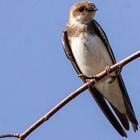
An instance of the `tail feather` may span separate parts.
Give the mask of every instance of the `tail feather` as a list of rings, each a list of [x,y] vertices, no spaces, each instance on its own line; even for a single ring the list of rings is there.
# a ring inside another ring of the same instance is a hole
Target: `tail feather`
[[[127,135],[125,131],[121,125],[112,112],[105,100],[103,96],[99,93],[97,89],[93,87],[90,87],[89,90],[91,93],[91,94],[94,98],[98,105],[101,109],[107,118],[113,126],[118,132],[121,136],[126,137],[127,137]]]
[[[126,108],[126,113],[130,122],[131,122],[133,129],[135,132],[138,130],[138,122],[134,113],[131,109],[127,101],[125,102]]]
[[[136,118],[134,110],[129,97],[125,86],[124,83],[124,82],[121,75],[119,75],[118,78],[119,84],[123,94],[125,106],[126,106],[126,113],[128,118],[132,125],[134,131],[136,132],[137,129],[138,131],[138,122]]]
[[[129,130],[129,121],[126,114],[123,114],[121,113],[110,103],[111,106],[118,117],[123,126],[126,130]]]

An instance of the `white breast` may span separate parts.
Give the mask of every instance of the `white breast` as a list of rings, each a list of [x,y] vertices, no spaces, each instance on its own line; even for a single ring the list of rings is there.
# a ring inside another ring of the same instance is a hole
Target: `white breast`
[[[111,65],[113,64],[109,54],[107,51],[107,50],[101,39],[96,35],[93,35],[85,33],[83,34],[82,34],[78,37],[74,37],[70,38],[70,43],[73,54],[78,65],[83,74],[84,74],[87,76],[93,76],[102,71],[108,65],[112,66]],[[125,112],[126,110],[125,108],[121,90],[120,89],[118,82],[118,80],[116,80],[111,84],[108,83],[108,79],[106,77],[105,79],[97,83],[96,83],[95,87],[117,108],[122,112]]]
[[[71,48],[74,56],[79,67],[84,74],[88,76],[93,76],[104,69],[106,65],[112,65],[112,62],[110,58],[106,48],[105,47],[103,43],[98,36],[95,35],[95,36],[88,34],[83,34],[78,37],[74,37],[70,39],[71,44]]]

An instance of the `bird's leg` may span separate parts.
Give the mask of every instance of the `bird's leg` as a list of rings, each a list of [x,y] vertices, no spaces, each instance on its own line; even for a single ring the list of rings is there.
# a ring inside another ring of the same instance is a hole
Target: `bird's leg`
[[[87,76],[83,74],[81,74],[77,75],[81,78],[83,78],[86,82],[90,82],[93,78],[96,82],[97,78],[96,76]],[[90,85],[89,86],[90,88]]]
[[[88,77],[84,80],[89,83],[91,82],[91,80],[95,80],[93,81],[97,82],[97,77],[95,76],[92,76]],[[91,84],[90,83],[88,87],[90,88]]]
[[[79,74],[78,77],[85,79],[87,82],[91,80],[91,79],[95,79],[96,81],[97,77],[95,76],[87,76],[84,74]]]
[[[93,79],[95,77],[91,76],[87,76],[84,74],[79,74],[78,77],[86,79]]]
[[[108,83],[110,84],[114,82],[116,78],[116,76],[111,76],[110,73],[110,66],[108,64],[105,68],[106,71],[108,76],[109,76]]]
[[[110,66],[108,64],[105,68],[107,75],[110,76]]]
[[[109,77],[109,79],[108,83],[110,83],[110,84],[114,82],[117,77],[118,76],[119,76],[122,70],[121,66],[120,69],[119,67],[116,73],[116,75],[110,75],[110,67],[108,66],[106,66],[105,70],[106,70]]]

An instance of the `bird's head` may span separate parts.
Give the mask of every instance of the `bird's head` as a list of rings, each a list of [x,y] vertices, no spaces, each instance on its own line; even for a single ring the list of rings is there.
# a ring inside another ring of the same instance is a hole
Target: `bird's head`
[[[75,4],[74,4],[70,10],[69,21],[69,23],[74,24],[78,24],[87,23],[91,21],[94,17],[97,10],[97,9],[94,3],[89,2],[85,1],[87,2],[83,2]]]

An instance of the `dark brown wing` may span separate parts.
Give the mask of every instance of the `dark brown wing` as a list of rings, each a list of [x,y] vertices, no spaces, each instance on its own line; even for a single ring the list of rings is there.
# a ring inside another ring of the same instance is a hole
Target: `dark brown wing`
[[[127,110],[126,114],[127,112],[127,116],[123,114],[122,114],[118,111],[111,105],[113,109],[119,118],[124,127],[128,130],[129,129],[129,125],[127,117],[129,118],[130,122],[132,122],[132,126],[133,126],[135,132],[138,128],[138,124],[133,108],[129,97],[126,89],[121,75],[119,75],[117,79],[118,79],[119,85],[122,91],[125,103],[125,105]],[[105,45],[107,50],[109,54],[112,59],[113,64],[117,63],[116,62],[113,52],[110,46],[109,42],[105,33],[101,27],[97,22],[98,21],[93,20],[92,22],[97,34],[102,40]]]
[[[90,92],[94,98],[98,105],[105,115],[110,122],[113,126],[120,134],[120,135],[124,137],[124,136],[127,137],[127,135],[125,131],[122,126],[121,126],[119,122],[114,115],[108,105],[105,99],[94,86],[91,86],[89,89]],[[65,31],[63,32],[62,33],[62,41],[64,50],[66,55],[71,62],[77,73],[77,74],[81,74],[81,72],[78,66],[72,53],[70,45],[68,39],[67,32]],[[85,79],[81,78],[83,81],[84,83],[85,81]]]

